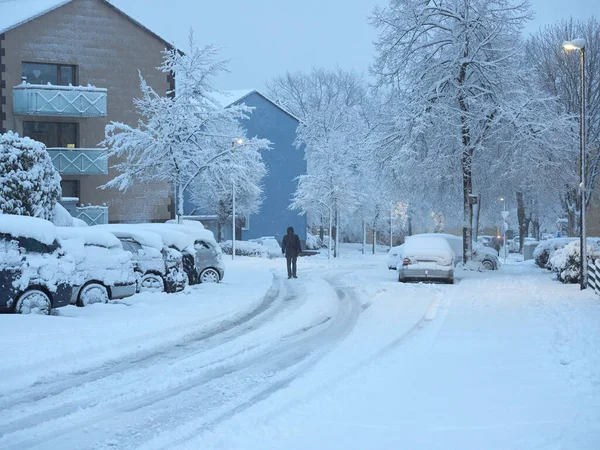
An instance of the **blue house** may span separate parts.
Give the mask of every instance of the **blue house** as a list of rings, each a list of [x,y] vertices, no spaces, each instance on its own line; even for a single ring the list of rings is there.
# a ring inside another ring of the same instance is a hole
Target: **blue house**
[[[294,144],[299,120],[290,113],[276,104],[263,94],[255,90],[231,92],[228,96],[218,99],[224,107],[242,103],[255,108],[249,119],[242,122],[248,137],[267,138],[272,144],[272,148],[262,152],[262,157],[267,169],[267,174],[263,180],[263,202],[258,213],[247,218],[244,225],[236,230],[236,240],[247,240],[267,236],[274,236],[280,243],[288,226],[292,226],[302,241],[306,241],[306,217],[299,215],[298,211],[289,210],[289,206],[297,186],[297,177],[306,173],[307,167],[303,149],[298,149]],[[213,211],[198,211],[188,196],[184,204],[185,215],[192,213],[197,214],[204,225],[216,234],[216,217]],[[231,239],[231,224],[223,230],[224,239]]]

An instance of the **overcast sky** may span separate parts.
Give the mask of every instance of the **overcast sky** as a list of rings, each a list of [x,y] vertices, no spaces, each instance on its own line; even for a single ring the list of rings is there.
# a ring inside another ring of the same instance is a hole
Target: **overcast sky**
[[[218,79],[218,88],[224,90],[263,88],[266,81],[288,70],[308,70],[312,67],[331,67],[354,68],[360,71],[366,71],[373,57],[373,43],[377,34],[368,23],[368,17],[374,6],[387,4],[386,0],[304,0],[300,1],[264,0],[113,0],[114,4],[169,41],[186,50],[188,30],[193,27],[198,44],[212,43],[221,46],[223,58],[230,59],[229,68],[231,72]],[[535,32],[541,27],[571,15],[577,18],[586,19],[593,15],[600,19],[600,0],[531,0],[537,17],[527,28],[527,32]]]

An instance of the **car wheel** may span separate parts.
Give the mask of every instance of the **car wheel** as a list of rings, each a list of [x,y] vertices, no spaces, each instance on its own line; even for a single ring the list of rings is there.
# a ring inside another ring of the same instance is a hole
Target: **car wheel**
[[[109,297],[107,289],[103,285],[96,283],[90,283],[82,288],[79,294],[78,299],[76,305],[82,307],[87,306],[92,304],[101,303],[106,303],[109,301]]]
[[[156,274],[151,273],[147,273],[141,277],[139,284],[140,288],[139,287],[140,292],[161,292],[165,291],[165,285],[163,280],[161,276]]]
[[[208,269],[203,270],[199,278],[201,283],[217,283],[220,281],[220,277],[218,271],[214,269],[210,268],[206,268]]]
[[[482,266],[487,270],[494,270],[495,268],[495,266],[493,262],[487,259],[482,261]]]
[[[34,314],[49,315],[51,308],[51,301],[49,296],[43,291],[36,289],[32,289],[25,292],[19,297],[15,306],[15,312],[21,314]]]

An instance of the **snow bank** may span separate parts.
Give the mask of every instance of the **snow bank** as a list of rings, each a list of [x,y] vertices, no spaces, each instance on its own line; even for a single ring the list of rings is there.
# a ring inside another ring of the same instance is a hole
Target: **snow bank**
[[[49,221],[32,217],[4,214],[0,213],[0,233],[8,234],[14,237],[23,237],[35,239],[47,245],[51,245],[57,237],[56,227]]]
[[[557,279],[564,283],[579,283],[580,263],[581,259],[580,254],[580,243],[578,239],[569,243],[565,246],[555,251],[554,255],[550,259],[549,264],[553,271],[557,273]],[[600,249],[600,238],[587,238],[587,250],[588,254],[598,253]]]

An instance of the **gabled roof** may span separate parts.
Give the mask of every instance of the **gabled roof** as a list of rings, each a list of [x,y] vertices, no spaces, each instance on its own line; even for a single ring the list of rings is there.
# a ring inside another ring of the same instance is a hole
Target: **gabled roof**
[[[217,101],[223,108],[225,108],[234,104],[238,104],[243,103],[244,99],[255,93],[275,106],[296,121],[300,122],[302,121],[286,109],[279,105],[261,92],[254,89],[226,91],[218,94],[214,93],[210,94],[216,102]]]
[[[75,0],[0,0],[0,34],[20,26],[54,10]],[[163,43],[168,48],[173,48],[172,44],[168,42],[121,10],[115,6],[108,0],[96,0],[102,2],[126,18],[130,21],[150,34]]]

